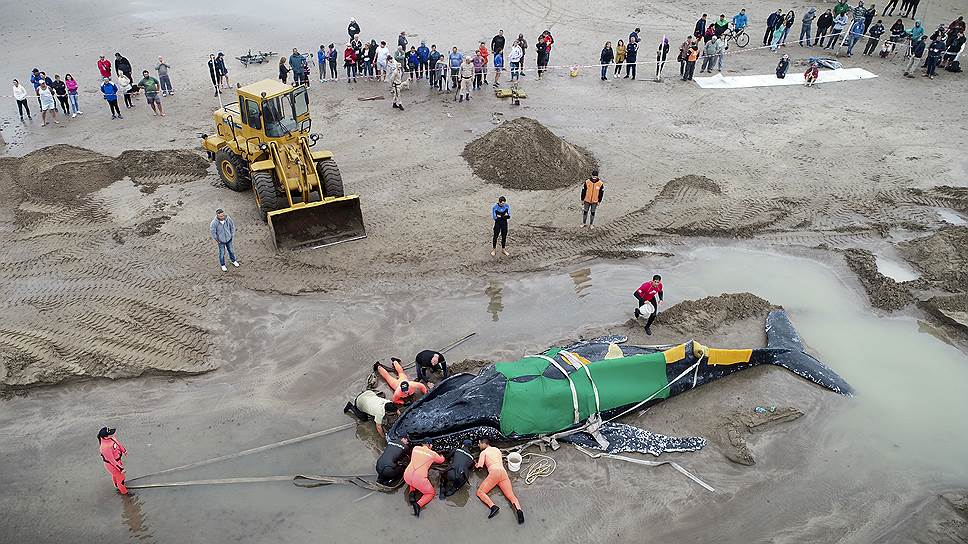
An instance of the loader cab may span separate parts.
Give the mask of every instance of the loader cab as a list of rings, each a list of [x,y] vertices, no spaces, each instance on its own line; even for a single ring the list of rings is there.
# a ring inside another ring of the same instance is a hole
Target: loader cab
[[[241,123],[246,126],[247,132],[259,132],[266,140],[283,139],[308,134],[310,129],[309,100],[308,92],[305,86],[292,87],[277,81],[266,80],[238,88],[238,94]]]

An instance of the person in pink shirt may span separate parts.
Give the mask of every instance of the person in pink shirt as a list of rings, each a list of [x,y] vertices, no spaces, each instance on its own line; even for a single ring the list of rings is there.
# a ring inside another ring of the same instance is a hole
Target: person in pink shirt
[[[97,63],[98,68],[102,78],[110,78],[112,74],[111,69],[111,62],[106,59],[104,55],[101,55]]]
[[[383,365],[378,362],[374,364],[374,368],[394,391],[392,398],[392,402],[396,404],[404,404],[406,398],[411,396],[418,391],[425,395],[428,391],[428,387],[417,381],[411,381],[403,369],[400,360],[396,358],[390,358],[397,375],[396,379],[391,375]]]
[[[122,456],[127,452],[114,435],[117,429],[102,427],[98,434],[99,446],[100,452],[105,468],[112,478],[114,484],[121,495],[127,495],[128,493],[125,483],[125,477]]]
[[[651,335],[651,326],[658,312],[658,301],[663,300],[663,287],[660,275],[657,274],[653,276],[652,280],[644,283],[633,293],[638,303],[637,308],[633,311],[636,318],[641,316],[641,307],[648,303],[652,304],[652,309],[647,321],[645,328],[646,334]]]

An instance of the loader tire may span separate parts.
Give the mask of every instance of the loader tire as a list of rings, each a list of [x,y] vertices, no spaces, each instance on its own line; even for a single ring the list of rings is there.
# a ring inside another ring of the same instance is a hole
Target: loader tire
[[[249,176],[247,163],[239,156],[224,147],[216,152],[215,157],[215,162],[218,174],[224,185],[228,188],[234,191],[241,192],[249,190],[252,185],[252,181]]]
[[[341,197],[345,196],[340,170],[333,159],[326,159],[316,163],[317,172],[322,184],[324,197]]]
[[[265,171],[255,172],[252,176],[252,182],[255,188],[260,214],[264,222],[267,221],[267,213],[286,207],[287,202],[284,196],[277,193],[273,173]]]

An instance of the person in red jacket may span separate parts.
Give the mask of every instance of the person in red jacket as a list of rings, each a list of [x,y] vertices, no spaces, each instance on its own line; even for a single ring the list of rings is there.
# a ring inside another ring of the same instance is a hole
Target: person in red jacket
[[[396,404],[404,404],[406,398],[411,396],[418,391],[425,395],[428,391],[428,387],[418,381],[411,381],[402,367],[400,359],[394,358],[390,358],[397,375],[395,379],[380,362],[374,363],[374,368],[394,391],[392,398],[392,402]]]
[[[357,56],[352,44],[347,44],[344,53],[344,65],[346,72],[348,82],[355,82],[357,75]]]
[[[129,494],[125,485],[125,477],[122,456],[127,452],[114,435],[117,429],[102,427],[98,434],[100,454],[106,470],[110,474],[119,494],[124,495]]]
[[[112,74],[111,67],[112,66],[110,61],[106,59],[104,55],[101,55],[97,63],[98,69],[103,79],[105,77],[110,78]]]
[[[482,67],[483,83],[488,84],[487,74],[489,70],[487,70],[490,51],[483,41],[479,43],[478,53],[480,54],[482,61]]]
[[[639,304],[634,312],[636,318],[641,316],[640,308],[647,303],[652,304],[652,309],[647,321],[645,328],[646,334],[651,335],[652,333],[650,328],[658,312],[658,301],[663,300],[663,287],[660,275],[656,274],[651,281],[643,283],[635,292],[634,295]]]

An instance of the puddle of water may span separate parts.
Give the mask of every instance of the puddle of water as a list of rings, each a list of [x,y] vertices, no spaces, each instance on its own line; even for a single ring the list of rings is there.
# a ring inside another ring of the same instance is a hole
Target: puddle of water
[[[952,210],[945,208],[939,208],[936,210],[939,217],[944,221],[951,224],[956,225],[963,225],[968,224],[968,221],[956,212]]]
[[[911,281],[919,278],[920,274],[906,264],[878,255],[876,257],[876,265],[879,272],[885,276],[890,278],[898,282]]]

